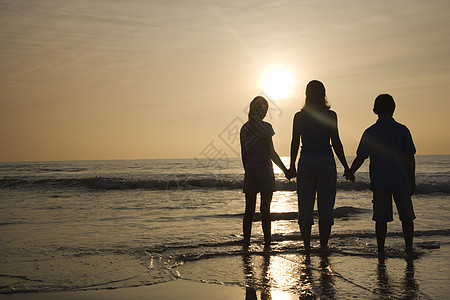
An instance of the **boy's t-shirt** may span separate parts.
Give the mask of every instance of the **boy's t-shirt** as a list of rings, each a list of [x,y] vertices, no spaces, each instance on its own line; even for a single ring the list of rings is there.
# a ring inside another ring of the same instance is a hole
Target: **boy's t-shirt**
[[[267,145],[264,140],[271,137],[275,134],[271,124],[262,121],[255,124],[254,128],[251,128],[248,122],[243,125],[240,132],[240,137],[241,147],[246,153],[246,164],[245,168],[273,169]]]
[[[361,157],[365,159],[370,157],[370,190],[383,189],[398,192],[411,193],[411,180],[406,158],[416,153],[416,151],[411,134],[407,127],[397,122],[392,118],[379,118],[376,123],[368,128],[364,132],[357,150],[357,156]]]

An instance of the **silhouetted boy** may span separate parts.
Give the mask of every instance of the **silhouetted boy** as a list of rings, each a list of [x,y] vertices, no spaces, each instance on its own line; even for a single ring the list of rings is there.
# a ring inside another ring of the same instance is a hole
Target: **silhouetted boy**
[[[373,192],[373,220],[377,222],[375,228],[379,255],[383,255],[388,222],[393,221],[392,197],[394,198],[402,225],[405,244],[405,250],[407,254],[412,254],[413,236],[414,227],[413,222],[415,218],[411,197],[415,190],[415,160],[414,155],[416,151],[410,132],[407,127],[396,122],[393,118],[395,107],[394,99],[389,94],[381,94],[375,99],[373,112],[378,115],[378,121],[364,132],[357,150],[357,156],[353,162],[349,172],[345,174],[347,179],[354,180],[354,175],[366,158],[370,157],[370,188]]]

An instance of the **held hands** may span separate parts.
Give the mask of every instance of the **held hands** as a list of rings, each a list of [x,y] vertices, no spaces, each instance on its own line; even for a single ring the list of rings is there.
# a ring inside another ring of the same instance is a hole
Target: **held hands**
[[[296,175],[296,171],[294,167],[293,169],[292,167],[288,170],[286,170],[285,175],[288,180],[292,179],[292,178],[296,177],[297,173]]]
[[[345,170],[343,175],[346,179],[347,180],[354,182],[355,181],[355,177],[354,172],[353,172],[349,169],[347,169]]]
[[[291,168],[285,171],[284,173],[287,179],[289,180],[297,176],[297,171],[296,173],[295,167],[291,167]],[[354,172],[353,173],[350,169],[346,169],[344,172],[343,176],[348,180],[353,182],[355,181],[355,177]]]

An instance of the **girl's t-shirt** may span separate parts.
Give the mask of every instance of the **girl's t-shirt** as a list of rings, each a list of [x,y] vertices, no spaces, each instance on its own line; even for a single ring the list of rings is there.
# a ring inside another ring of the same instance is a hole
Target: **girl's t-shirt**
[[[275,133],[272,127],[268,122],[261,121],[254,124],[254,126],[250,126],[249,122],[246,122],[242,127],[240,133],[241,150],[246,152],[246,162],[245,169],[249,168],[268,169],[273,170],[272,164],[269,153],[269,143],[265,142],[267,138],[271,138]]]

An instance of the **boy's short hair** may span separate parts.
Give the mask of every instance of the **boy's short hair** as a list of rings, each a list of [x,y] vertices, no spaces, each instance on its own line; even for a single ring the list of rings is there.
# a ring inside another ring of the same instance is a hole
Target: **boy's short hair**
[[[395,104],[394,100],[392,96],[388,94],[381,94],[375,99],[374,106],[374,113],[378,115],[388,115],[388,114],[392,115],[394,112],[395,108]]]

